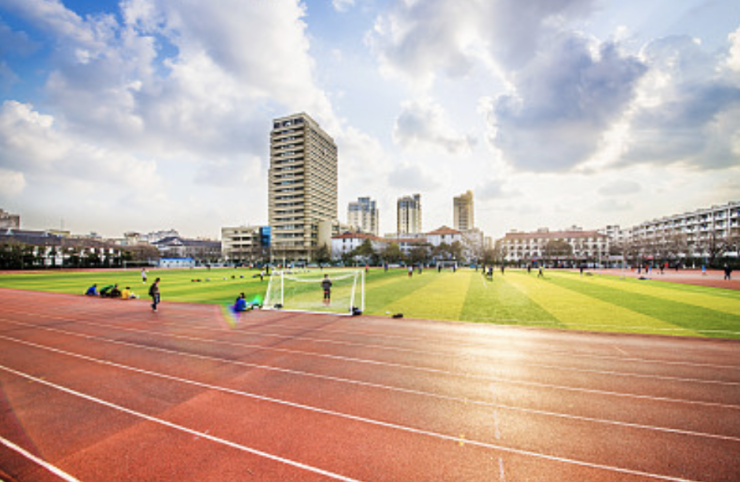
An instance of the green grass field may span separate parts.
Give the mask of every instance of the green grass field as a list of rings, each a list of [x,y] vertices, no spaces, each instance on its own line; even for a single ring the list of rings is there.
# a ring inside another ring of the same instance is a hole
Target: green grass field
[[[549,271],[544,279],[522,271],[508,270],[504,276],[497,273],[492,281],[483,278],[480,272],[464,269],[457,272],[427,270],[408,278],[406,270],[392,270],[386,273],[378,269],[369,271],[366,278],[366,314],[385,316],[389,313],[403,313],[405,317],[599,331],[740,339],[740,291],[597,275],[580,277],[578,273]],[[112,283],[131,287],[145,299],[149,283],[156,277],[162,277],[161,289],[163,300],[224,305],[230,304],[241,291],[251,300],[264,297],[268,283],[252,276],[258,271],[243,269],[192,270],[150,270],[148,284],[142,283],[139,271],[55,272],[0,274],[0,287],[80,294],[94,282],[101,286]],[[322,296],[317,286],[317,301]]]

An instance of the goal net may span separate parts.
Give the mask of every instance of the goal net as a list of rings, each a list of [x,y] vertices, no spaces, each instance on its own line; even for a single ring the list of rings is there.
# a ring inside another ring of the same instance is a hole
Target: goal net
[[[271,276],[263,305],[265,309],[279,309],[291,311],[299,311],[350,315],[355,314],[357,310],[364,311],[364,273],[361,269],[350,271],[338,271],[326,273],[313,271],[297,273],[288,271],[275,271]],[[324,302],[324,279],[331,281],[330,292],[330,301]]]

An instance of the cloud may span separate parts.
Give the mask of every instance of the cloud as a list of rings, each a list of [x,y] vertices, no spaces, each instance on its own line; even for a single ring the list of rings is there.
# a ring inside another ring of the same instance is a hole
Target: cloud
[[[485,201],[497,199],[506,199],[519,196],[522,194],[517,190],[511,190],[506,188],[506,181],[499,179],[492,179],[486,181],[475,189],[476,197],[482,201]]]
[[[437,181],[421,169],[417,164],[402,163],[393,168],[392,172],[388,176],[388,184],[392,187],[408,190],[416,192],[423,191],[427,192],[437,189],[440,185]]]
[[[624,162],[661,164],[684,163],[699,169],[719,169],[737,165],[740,154],[740,77],[733,75],[732,46],[726,55],[711,54],[702,49],[700,43],[689,37],[670,37],[652,42],[644,51],[645,62],[650,66],[650,71],[640,86],[640,97],[634,108],[630,118],[630,130]]]
[[[429,100],[418,101],[403,102],[401,113],[396,121],[393,134],[394,140],[406,149],[430,148],[434,150],[441,150],[450,154],[462,154],[469,153],[475,144],[474,138],[457,134],[455,130],[447,119],[441,106]]]
[[[23,173],[6,169],[0,167],[0,197],[6,200],[18,196],[25,188],[27,184]]]
[[[553,40],[546,50],[542,50],[537,58],[516,74],[514,81],[516,92],[499,96],[490,106],[487,117],[493,132],[490,140],[495,147],[501,149],[505,160],[518,169],[539,172],[564,172],[587,160],[598,148],[604,134],[614,122],[621,118],[634,96],[636,84],[645,71],[645,66],[635,58],[621,53],[615,43],[599,43],[580,36],[563,33]]]
[[[144,191],[158,186],[159,179],[156,173],[156,164],[118,151],[108,150],[74,137],[56,126],[53,117],[36,112],[32,106],[14,101],[5,101],[0,108],[0,166],[7,173],[21,173],[24,184],[33,182],[54,184],[63,188],[71,182],[77,186],[84,185],[96,191],[99,185],[122,186],[135,191]],[[21,179],[16,175],[10,177],[17,182]]]
[[[600,187],[598,191],[601,194],[605,196],[622,196],[637,193],[641,191],[641,185],[634,181],[623,179],[618,179],[610,182]]]
[[[355,5],[355,0],[332,0],[332,4],[335,10],[339,12],[345,12]]]
[[[467,75],[483,54],[496,64],[507,69],[518,69],[535,57],[543,40],[566,23],[565,18],[585,18],[594,8],[596,0],[561,0],[549,2],[530,2],[525,5],[519,0],[429,0],[425,1],[399,1],[386,13],[378,17],[368,41],[376,55],[384,72],[405,77],[428,85],[440,72],[454,78]]]

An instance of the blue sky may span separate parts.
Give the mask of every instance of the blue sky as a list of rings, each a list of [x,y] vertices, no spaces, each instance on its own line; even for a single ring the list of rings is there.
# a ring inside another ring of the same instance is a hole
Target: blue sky
[[[477,226],[496,238],[511,230],[560,229],[578,225],[591,230],[610,224],[630,226],[645,220],[740,199],[740,3],[727,1],[669,0],[567,0],[531,2],[516,0],[427,0],[241,1],[124,0],[120,1],[0,0],[0,208],[21,214],[23,227],[37,229],[64,227],[76,233],[98,232],[115,238],[125,232],[174,228],[188,236],[218,237],[222,226],[267,223],[268,137],[272,118],[303,111],[310,113],[339,144],[339,219],[345,221],[347,203],[361,196],[375,197],[381,208],[381,232],[395,231],[395,199],[415,192],[422,195],[424,230],[452,224],[452,198],[470,189],[475,193]]]

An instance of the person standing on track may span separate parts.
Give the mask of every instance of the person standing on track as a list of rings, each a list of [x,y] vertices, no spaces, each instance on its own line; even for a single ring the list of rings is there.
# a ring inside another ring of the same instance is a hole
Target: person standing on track
[[[329,275],[324,275],[324,279],[323,279],[321,284],[323,289],[324,297],[323,301],[325,306],[329,306],[330,304],[332,283],[328,276]]]
[[[152,299],[152,303],[151,306],[153,311],[157,313],[157,306],[160,302],[160,291],[159,286],[160,278],[156,278],[155,282],[151,286],[149,290],[149,294]]]

